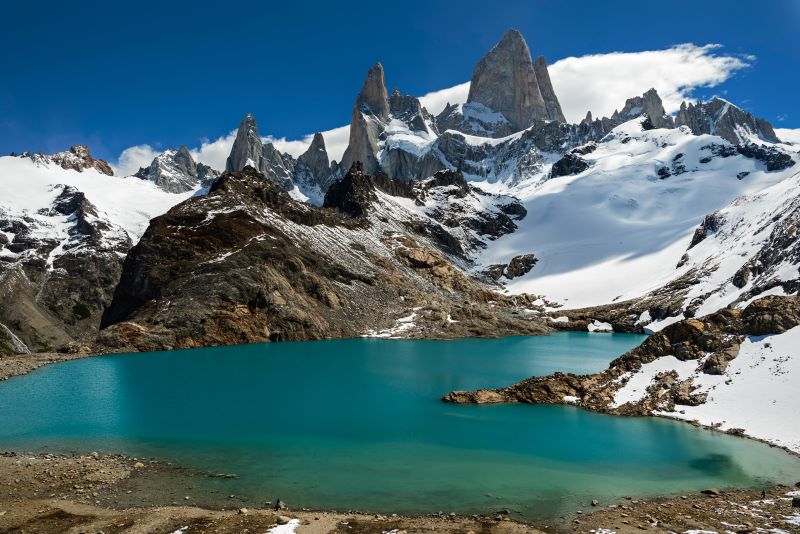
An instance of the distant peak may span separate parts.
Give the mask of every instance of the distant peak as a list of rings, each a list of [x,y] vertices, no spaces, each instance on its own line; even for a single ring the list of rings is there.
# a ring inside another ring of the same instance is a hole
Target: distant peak
[[[361,90],[356,100],[356,107],[360,111],[372,114],[382,118],[388,117],[389,113],[388,96],[385,83],[383,67],[380,62],[376,62],[368,71]]]

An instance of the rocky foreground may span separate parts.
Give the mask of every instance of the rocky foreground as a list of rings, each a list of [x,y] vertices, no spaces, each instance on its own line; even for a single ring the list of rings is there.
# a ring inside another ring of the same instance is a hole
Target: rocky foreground
[[[585,375],[558,373],[543,377],[533,377],[504,388],[472,391],[454,391],[442,397],[445,402],[460,403],[502,403],[569,404],[600,412],[621,415],[663,415],[687,419],[691,409],[709,403],[728,388],[749,386],[742,391],[755,391],[758,396],[730,401],[723,408],[731,412],[750,409],[769,399],[774,392],[789,408],[784,424],[791,422],[792,394],[781,395],[782,386],[793,387],[791,380],[795,360],[791,346],[785,351],[771,355],[774,350],[781,350],[787,334],[800,324],[800,296],[769,296],[756,300],[743,309],[727,308],[703,317],[679,321],[652,335],[639,346],[611,362],[608,368],[600,373]],[[743,428],[726,425],[729,433],[766,439],[796,451],[796,443],[791,440],[784,441]],[[778,415],[783,406],[770,402],[770,406],[758,417],[765,419]],[[737,357],[751,357],[746,375],[735,368]],[[763,377],[755,370],[761,362],[767,362],[770,371]],[[767,354],[753,353],[753,347],[762,348]],[[714,424],[700,421],[708,426],[723,427],[722,423]],[[758,375],[764,383],[751,384]],[[774,427],[784,426],[775,421]]]
[[[125,533],[147,533],[266,532],[280,526],[275,532],[322,533],[379,533],[426,532],[506,534],[548,532],[685,532],[703,530],[710,532],[800,532],[800,491],[785,485],[762,489],[722,491],[711,488],[697,494],[642,500],[627,497],[616,502],[590,502],[585,509],[551,524],[531,525],[518,521],[509,510],[486,511],[482,514],[465,516],[442,512],[425,516],[386,515],[346,512],[299,510],[275,500],[255,502],[236,495],[225,495],[225,482],[237,475],[195,472],[152,460],[96,453],[76,455],[1,453],[0,458],[0,532],[78,533],[83,532]],[[200,489],[200,479],[210,477],[219,483],[215,495]]]

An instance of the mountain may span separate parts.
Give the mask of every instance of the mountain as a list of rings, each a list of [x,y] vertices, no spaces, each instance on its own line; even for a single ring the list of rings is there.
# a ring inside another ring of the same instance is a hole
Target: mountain
[[[168,194],[152,183],[132,177],[122,178],[109,175],[105,164],[92,159],[79,148],[56,154],[0,158],[0,175],[4,188],[0,208],[0,346],[15,352],[37,352],[50,351],[96,333],[102,313],[109,305],[122,271],[122,261],[129,248],[137,241],[149,223],[149,219],[192,194]]]
[[[675,126],[687,126],[696,135],[706,134],[717,135],[733,144],[738,144],[756,141],[766,141],[772,143],[780,142],[769,122],[764,119],[758,119],[727,101],[715,96],[711,101],[687,105],[684,101],[676,115]]]
[[[140,169],[134,176],[155,183],[157,187],[171,193],[182,193],[202,189],[206,189],[219,177],[220,173],[205,164],[196,162],[186,147],[182,145],[179,149],[169,149],[154,158],[152,162],[148,167]]]
[[[515,302],[492,293],[487,287],[465,275],[453,262],[466,263],[481,231],[465,231],[459,223],[452,227],[439,222],[422,207],[485,194],[470,188],[461,180],[458,191],[451,187],[458,177],[444,178],[415,188],[363,173],[356,164],[325,196],[325,207],[319,208],[294,200],[283,188],[248,165],[241,171],[225,173],[204,196],[190,198],[153,220],[144,235],[125,260],[122,277],[105,315],[97,343],[106,350],[147,350],[263,341],[317,339],[367,335],[385,337],[398,335],[432,337],[548,331],[543,323],[496,312],[516,309]],[[485,231],[490,238],[512,230],[515,224],[506,216],[505,224]],[[470,203],[480,208],[483,197]]]
[[[479,103],[491,110],[501,113],[515,132],[529,127],[535,119],[566,122],[549,78],[546,62],[542,56],[534,66],[529,48],[522,35],[516,30],[510,29],[500,41],[476,66],[472,75],[467,104]]]

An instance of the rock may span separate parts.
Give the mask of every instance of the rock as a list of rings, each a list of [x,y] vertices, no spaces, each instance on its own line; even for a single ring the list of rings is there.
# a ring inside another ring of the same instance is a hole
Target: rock
[[[322,191],[326,191],[330,184],[329,179],[332,173],[326,148],[324,139],[321,133],[315,133],[308,149],[298,157],[294,172],[294,181],[299,184],[305,184],[308,186],[316,186]]]
[[[376,63],[368,72],[361,90],[356,99],[353,110],[348,145],[342,158],[341,167],[348,170],[355,162],[360,162],[365,173],[373,175],[378,174],[381,169],[377,158],[379,137],[383,130],[383,126],[389,117],[389,103],[384,78],[384,71],[381,63]]]
[[[591,502],[591,506],[595,507],[599,505],[599,501],[597,500],[592,500]]]
[[[172,193],[181,193],[193,190],[199,186],[207,188],[219,177],[220,173],[208,166],[201,163],[196,163],[187,148],[183,145],[177,149],[169,149],[154,158],[150,166],[141,169],[133,176],[154,182],[159,188]]]
[[[719,136],[733,144],[747,143],[750,135],[756,135],[767,141],[774,143],[780,142],[769,122],[764,119],[756,119],[750,114],[727,101],[715,96],[711,101],[692,104],[682,103],[675,119],[675,126],[687,126],[694,135],[709,134]]]
[[[92,168],[103,174],[114,176],[113,169],[105,160],[95,159],[90,155],[89,145],[77,145],[69,148],[69,150],[53,154],[48,156],[40,154],[31,156],[27,155],[32,159],[36,159],[36,156],[46,161],[50,161],[65,169],[75,170],[79,172]]]
[[[255,119],[251,114],[247,114],[241,121],[229,156],[226,161],[226,172],[241,171],[247,166],[252,167],[267,178],[275,182],[287,191],[293,189],[292,173],[294,169],[295,163],[291,156],[285,155],[279,152],[272,143],[262,143]]]
[[[487,55],[482,58],[473,71],[467,103],[476,102],[502,114],[511,124],[514,129],[518,131],[529,127],[535,119],[549,120],[551,117],[541,91],[528,46],[519,31],[511,29],[507,32],[500,41]],[[550,101],[551,112],[556,113],[557,100],[547,77],[545,84]],[[546,63],[542,62],[537,69],[546,72]]]
[[[289,517],[284,515],[280,515],[275,518],[276,523],[280,525],[284,525],[289,523],[290,522],[292,518]]]
[[[250,511],[246,508],[242,508],[238,509],[238,514],[243,515],[249,514],[247,513]]]
[[[537,262],[538,261],[533,254],[522,254],[524,255],[515,256],[509,263],[505,270],[505,276],[510,279],[525,275],[530,272]]]
[[[780,334],[800,324],[800,296],[768,296],[756,300],[746,307],[742,313],[742,319],[747,333],[751,335],[761,335]]]
[[[141,462],[137,462],[133,464],[134,469],[141,469],[145,467],[145,465]]]
[[[796,496],[795,495],[792,499],[792,507],[796,508],[800,508],[800,497]]]
[[[619,115],[624,118],[632,118],[645,114],[648,119],[648,126],[644,129],[661,128],[671,128],[674,126],[672,117],[666,113],[661,99],[655,89],[651,88],[640,97],[639,96],[627,99],[625,105]]]
[[[557,98],[550,79],[547,62],[544,56],[540,55],[533,65],[540,91],[544,100],[549,119],[563,123],[567,122],[564,116],[559,102]]]
[[[721,495],[721,493],[718,489],[714,488],[711,488],[703,490],[702,489],[701,493],[706,495],[713,496],[717,496]]]
[[[584,159],[577,155],[570,153],[565,155],[560,159],[554,163],[551,169],[550,177],[553,178],[570,175],[578,174],[589,168],[589,164]]]

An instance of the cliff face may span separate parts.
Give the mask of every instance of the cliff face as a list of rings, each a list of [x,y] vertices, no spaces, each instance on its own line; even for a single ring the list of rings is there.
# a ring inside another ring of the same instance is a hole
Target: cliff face
[[[524,129],[531,125],[534,119],[565,121],[564,117],[551,83],[544,58],[540,57],[534,66],[527,44],[521,34],[515,30],[509,30],[495,47],[478,63],[473,72],[468,99],[468,103],[477,102],[492,110],[502,113],[516,131]]]

